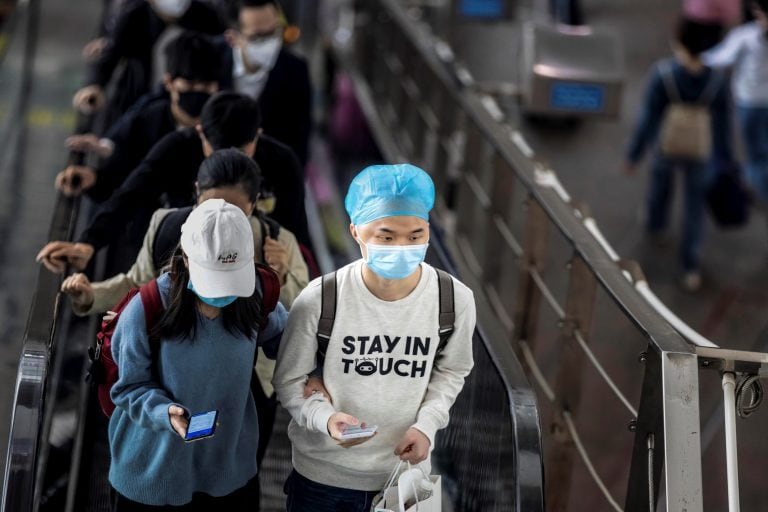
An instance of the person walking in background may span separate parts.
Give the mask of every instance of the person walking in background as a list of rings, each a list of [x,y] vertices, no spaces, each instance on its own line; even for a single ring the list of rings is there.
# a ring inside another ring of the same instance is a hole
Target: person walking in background
[[[674,58],[658,61],[653,67],[636,127],[627,152],[626,173],[634,174],[646,148],[657,142],[651,173],[647,202],[646,230],[651,237],[656,238],[662,235],[668,223],[676,169],[684,176],[685,197],[682,240],[680,248],[680,261],[683,271],[682,284],[685,289],[696,292],[701,286],[700,257],[706,196],[712,173],[708,163],[712,159],[731,162],[729,143],[729,104],[727,84],[724,74],[714,71],[702,62],[701,54],[710,44],[715,28],[682,18],[679,22],[672,45]]]
[[[746,177],[756,196],[764,205],[768,203],[768,0],[754,0],[751,5],[755,20],[733,29],[722,43],[703,55],[704,62],[709,66],[720,68],[730,68],[732,72],[732,91],[742,138],[746,153]]]

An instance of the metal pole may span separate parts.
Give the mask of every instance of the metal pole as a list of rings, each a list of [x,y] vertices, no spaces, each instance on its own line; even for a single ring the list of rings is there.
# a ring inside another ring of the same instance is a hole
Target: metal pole
[[[663,395],[664,443],[667,511],[699,512],[703,511],[699,397],[698,372],[698,362],[696,354],[676,352],[661,352]]]
[[[739,512],[740,508],[739,492],[738,471],[737,437],[736,424],[735,375],[731,372],[724,372],[722,378],[722,386],[724,397],[725,443],[726,447],[727,480],[728,492],[729,512]]]

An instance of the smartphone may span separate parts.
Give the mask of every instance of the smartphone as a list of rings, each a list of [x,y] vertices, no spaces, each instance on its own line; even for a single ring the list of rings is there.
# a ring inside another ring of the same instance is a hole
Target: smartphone
[[[342,432],[341,437],[344,440],[369,437],[373,436],[377,429],[377,426],[367,426],[364,428],[357,426],[349,426]]]
[[[217,424],[218,414],[218,410],[211,411],[195,414],[190,417],[186,437],[183,439],[188,442],[194,441],[210,437],[214,435]]]

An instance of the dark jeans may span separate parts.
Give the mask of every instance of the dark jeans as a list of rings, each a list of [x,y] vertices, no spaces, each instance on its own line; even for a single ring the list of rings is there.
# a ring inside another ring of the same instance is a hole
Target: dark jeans
[[[768,203],[768,107],[738,107],[737,112],[746,154],[745,175],[760,199]]]
[[[287,495],[287,512],[369,512],[374,498],[379,491],[360,491],[329,486],[312,481],[302,476],[293,469],[285,484],[284,491]]]
[[[135,502],[115,492],[115,498],[113,512],[207,512],[214,510],[233,512],[259,512],[258,500],[260,491],[258,478],[254,477],[243,487],[227,495],[219,497],[214,497],[204,493],[194,493],[191,502],[180,506],[153,506]]]
[[[711,180],[711,168],[704,163],[698,162],[673,161],[657,155],[653,165],[648,195],[647,230],[651,233],[659,233],[667,227],[671,200],[674,189],[675,170],[680,169],[684,178],[684,204],[683,237],[680,249],[681,262],[684,272],[699,270],[700,255],[707,190]]]

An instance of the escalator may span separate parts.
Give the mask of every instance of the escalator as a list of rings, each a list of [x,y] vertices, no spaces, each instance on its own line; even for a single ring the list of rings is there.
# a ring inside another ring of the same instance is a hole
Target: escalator
[[[69,307],[69,301],[59,293],[62,277],[40,269],[35,279],[29,279],[25,287],[33,292],[25,332],[14,340],[13,347],[22,339],[22,353],[18,364],[3,489],[2,511],[109,511],[110,489],[106,479],[109,459],[105,420],[85,379],[87,346],[93,341],[97,320],[75,318]],[[543,467],[540,425],[535,395],[499,323],[491,318],[491,307],[481,298],[477,306],[483,309],[474,338],[475,367],[453,408],[451,424],[438,435],[433,456],[436,470],[443,476],[444,510],[543,510]],[[34,66],[50,56],[34,49],[43,39],[49,46],[57,37],[68,38],[68,31],[43,31],[40,27],[50,27],[66,4],[28,0],[15,11],[10,46],[25,70],[16,83],[0,83],[12,89],[15,109],[16,137],[24,137],[25,120],[33,108],[26,95],[41,79]],[[290,446],[285,432],[288,418],[284,411],[279,412],[272,441],[261,470],[262,510],[283,510],[282,485],[290,468]],[[49,201],[54,207],[46,240],[69,240],[81,229],[91,210],[89,202],[58,196]],[[438,223],[434,221],[429,262],[462,277]],[[105,252],[91,271],[98,279],[111,264]],[[80,119],[72,129],[83,131],[98,120]],[[97,2],[89,2],[92,18],[78,22],[96,24]],[[58,147],[50,153],[63,165],[66,155]],[[49,187],[52,179],[47,170],[39,179]],[[53,144],[61,144],[61,135]],[[7,69],[0,69],[3,79]]]

